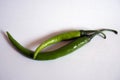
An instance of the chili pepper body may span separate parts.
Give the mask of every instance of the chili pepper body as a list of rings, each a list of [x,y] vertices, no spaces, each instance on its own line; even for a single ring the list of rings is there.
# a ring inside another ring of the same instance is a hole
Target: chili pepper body
[[[116,35],[117,33],[117,31],[109,29],[103,29],[101,30],[93,32],[95,33],[92,32],[92,34],[88,34],[78,38],[74,39],[75,40],[70,43],[54,51],[46,52],[39,52],[35,59],[36,60],[50,60],[58,58],[68,54],[72,52],[81,47],[90,41],[95,35],[99,34],[99,33],[103,34],[103,37],[105,40],[106,36],[104,33],[101,32],[103,31],[107,31],[105,30],[110,31],[111,31],[115,33]],[[34,53],[34,52],[24,47],[19,43],[11,36],[9,32],[7,32],[8,37],[13,46],[20,52],[24,55],[28,57],[33,59],[33,57],[34,57]],[[87,33],[91,33],[91,31],[89,32]],[[86,34],[85,32],[84,34]]]
[[[72,52],[81,47],[90,41],[90,38],[86,36],[80,38],[78,38],[66,45],[56,50],[48,52],[42,52],[38,53],[37,57],[34,59],[39,60],[50,60],[58,58],[66,55]],[[24,55],[30,58],[33,58],[34,54],[34,52],[26,48],[25,48],[12,37],[8,31],[7,33],[8,37],[13,46],[20,52]]]

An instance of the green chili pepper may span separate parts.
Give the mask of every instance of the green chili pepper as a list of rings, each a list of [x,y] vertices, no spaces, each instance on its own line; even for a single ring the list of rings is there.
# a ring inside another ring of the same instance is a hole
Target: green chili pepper
[[[107,37],[101,32],[104,31],[113,31],[115,30],[107,29],[103,29],[99,30],[81,30],[77,31],[79,30],[66,32],[65,33],[59,34],[45,41],[41,44],[39,45],[35,51],[34,56],[34,60],[40,51],[41,53],[41,49],[42,50],[46,47],[59,42],[65,40],[76,38],[83,36],[88,36],[94,34],[95,32],[99,32],[105,36],[102,37],[106,37],[105,38]]]
[[[42,52],[38,53],[38,54],[35,59],[38,60],[50,60],[58,58],[68,54],[71,52],[72,52],[82,46],[89,42],[94,36],[100,33],[103,34],[103,38],[107,38],[106,37],[104,33],[102,33],[102,31],[106,31],[106,30],[114,32],[116,35],[117,33],[117,31],[113,30],[103,29],[101,30],[97,30],[93,33],[92,34],[88,34],[85,36],[79,37],[81,38],[76,38],[75,40],[68,44],[54,51],[46,52]],[[30,58],[33,58],[34,56],[34,52],[26,48],[25,48],[20,44],[11,36],[9,32],[7,32],[8,37],[11,43],[12,43],[14,47],[24,55]],[[91,33],[91,32],[92,31],[88,32]]]

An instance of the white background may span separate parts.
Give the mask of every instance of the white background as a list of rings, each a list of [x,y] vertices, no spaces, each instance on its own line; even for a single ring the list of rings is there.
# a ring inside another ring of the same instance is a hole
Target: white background
[[[120,32],[120,0],[0,0],[0,80],[120,80],[120,34],[116,35],[110,32],[105,32],[106,36],[107,34],[107,39],[105,40],[97,36],[89,43],[83,47],[77,50],[71,54],[61,58],[55,60],[49,61],[37,61],[29,59],[23,56],[12,47],[11,46],[8,42],[5,35],[5,32],[8,31],[12,34],[14,38],[27,48],[32,49],[34,50],[43,40],[46,37],[50,34],[55,35],[56,32],[59,32],[64,30],[75,29],[94,29],[107,28],[114,29]]]

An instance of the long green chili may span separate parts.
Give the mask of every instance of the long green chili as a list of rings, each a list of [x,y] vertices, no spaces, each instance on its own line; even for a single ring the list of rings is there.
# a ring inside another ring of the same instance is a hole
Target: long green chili
[[[86,35],[79,37],[74,40],[70,43],[56,50],[48,52],[39,52],[36,57],[36,58],[33,59],[40,60],[50,60],[58,58],[68,54],[74,51],[80,47],[81,47],[87,43],[96,35],[100,33],[103,35],[103,38],[106,38],[106,36],[103,32],[102,34],[102,31],[108,31],[106,30],[114,32],[116,35],[117,33],[117,31],[109,29],[100,29],[102,30],[97,30],[95,31],[94,29],[94,32],[89,31],[88,30],[86,34],[84,31],[84,35],[85,33]],[[30,58],[33,58],[34,56],[34,52],[24,47],[19,43],[11,36],[9,32],[7,32],[8,37],[13,46],[19,51],[22,52],[20,53]]]

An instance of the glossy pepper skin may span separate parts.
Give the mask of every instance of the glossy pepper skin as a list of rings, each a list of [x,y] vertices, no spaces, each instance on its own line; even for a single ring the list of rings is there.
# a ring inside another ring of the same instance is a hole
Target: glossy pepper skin
[[[36,60],[50,60],[58,58],[66,55],[74,51],[80,47],[82,47],[82,46],[90,41],[90,38],[86,36],[80,38],[78,38],[66,45],[56,50],[48,52],[42,52],[37,55]],[[7,32],[8,37],[13,46],[20,52],[22,53],[20,54],[24,54],[22,55],[26,56],[30,58],[33,58],[34,54],[34,52],[24,47],[13,38],[9,32]]]
[[[72,52],[81,47],[87,43],[96,35],[100,33],[103,35],[103,38],[106,38],[105,34],[101,32],[104,31],[111,31],[115,33],[116,35],[117,33],[117,31],[109,29],[100,29],[102,30],[97,31],[99,30],[96,31],[95,29],[95,31],[91,33],[91,31],[88,31],[89,34],[82,36],[79,38],[73,39],[75,40],[70,43],[54,51],[46,52],[39,52],[35,59],[36,60],[52,60],[66,55]],[[13,46],[20,52],[21,52],[21,54],[25,55],[25,56],[33,59],[34,53],[34,52],[26,48],[25,48],[12,37],[8,31],[7,33],[8,37]],[[84,34],[86,34],[85,32]]]
[[[76,30],[74,31],[70,31],[59,34],[47,40],[41,44],[40,44],[36,50],[36,52],[32,52],[32,51],[25,48],[21,45],[19,44],[21,43],[19,43],[11,36],[9,32],[7,32],[8,37],[11,42],[21,53],[25,53],[26,55],[31,57],[31,54],[29,53],[32,53],[32,57],[34,57],[34,60],[38,54],[39,53],[41,53],[41,50],[48,46],[49,46],[56,43],[60,42],[64,40],[67,40],[76,38],[86,35],[92,34],[96,31],[94,30],[91,31],[91,30],[86,31],[88,30],[83,31],[85,30]]]

